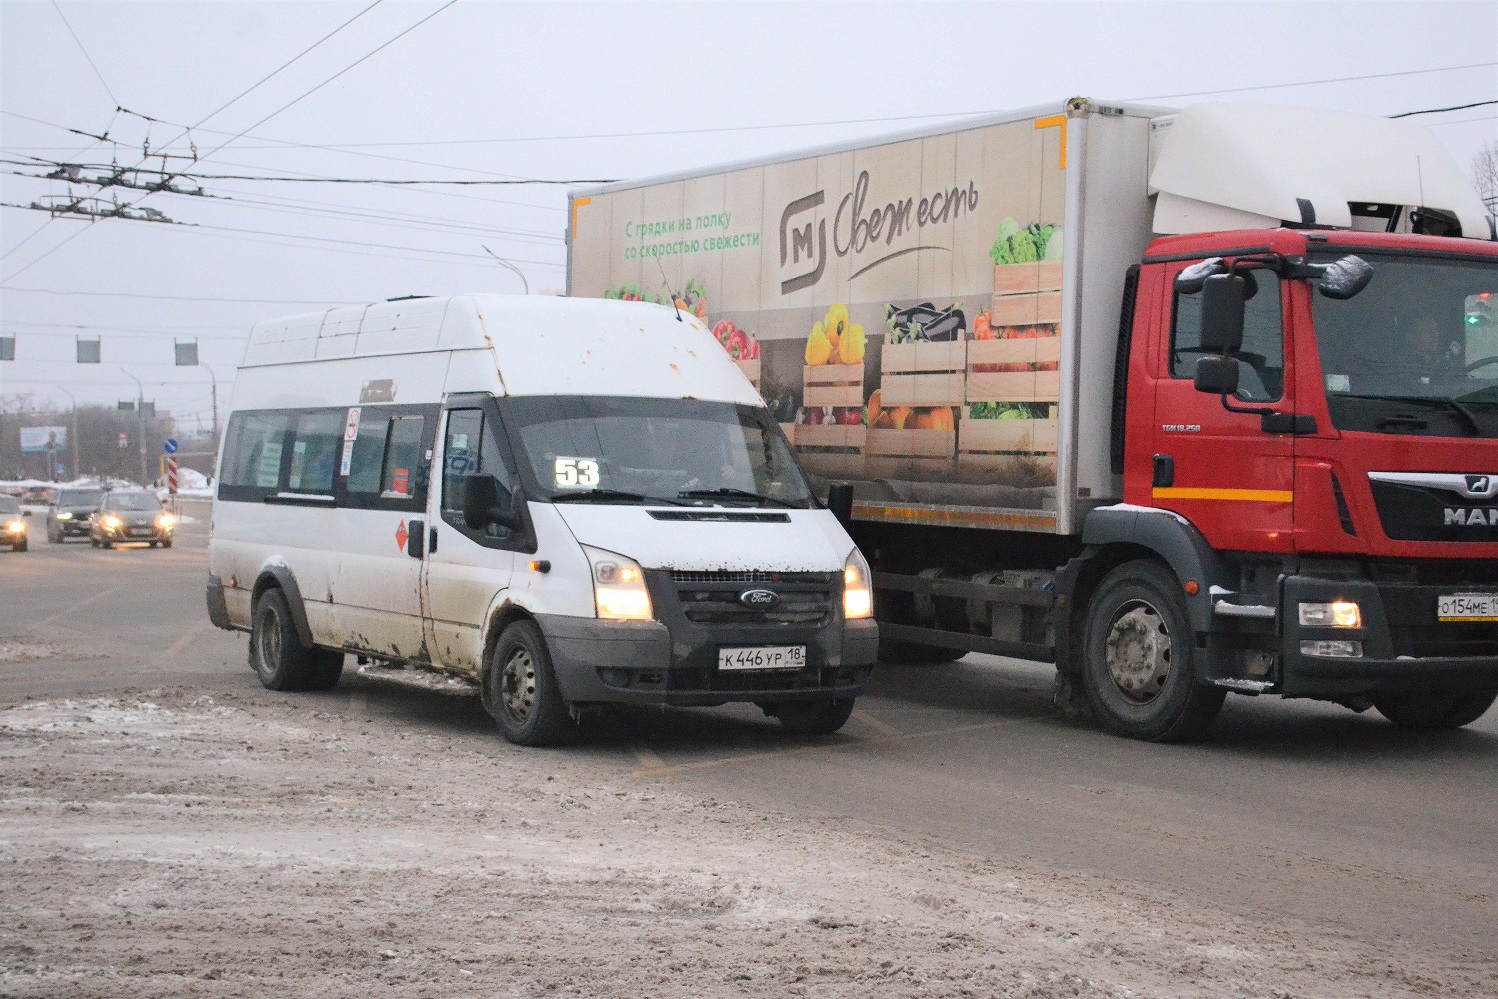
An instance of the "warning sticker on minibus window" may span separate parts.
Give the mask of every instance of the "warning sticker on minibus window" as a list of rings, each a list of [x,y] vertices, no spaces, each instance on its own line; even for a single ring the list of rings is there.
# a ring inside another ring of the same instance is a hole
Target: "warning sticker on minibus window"
[[[393,479],[390,491],[403,496],[409,495],[409,470],[405,468],[395,468],[393,474]]]
[[[554,485],[559,488],[596,488],[600,483],[600,468],[597,460],[586,458],[557,456],[554,463]]]

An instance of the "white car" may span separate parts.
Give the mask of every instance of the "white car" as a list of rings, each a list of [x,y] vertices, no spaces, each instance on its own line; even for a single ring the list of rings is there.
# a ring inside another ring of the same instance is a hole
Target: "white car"
[[[207,605],[215,625],[251,632],[250,662],[271,689],[325,689],[337,683],[345,653],[462,676],[480,683],[485,705],[508,739],[524,745],[557,742],[583,708],[617,702],[699,705],[754,701],[794,732],[829,733],[842,726],[866,686],[877,651],[869,568],[838,519],[814,498],[780,429],[749,382],[697,318],[662,306],[615,301],[477,295],[401,300],[262,323],[253,329],[238,375],[216,478]]]

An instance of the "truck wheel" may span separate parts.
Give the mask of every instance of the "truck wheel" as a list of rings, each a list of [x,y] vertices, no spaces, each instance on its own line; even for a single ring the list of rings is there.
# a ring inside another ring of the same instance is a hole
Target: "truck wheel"
[[[1151,741],[1182,742],[1201,738],[1221,708],[1226,692],[1198,683],[1193,636],[1178,584],[1170,572],[1154,562],[1135,561],[1116,568],[1105,578],[1089,602],[1084,629],[1083,680],[1094,713],[1108,730],[1120,736]]]
[[[279,588],[273,587],[263,592],[255,604],[250,644],[250,661],[262,684],[268,689],[280,691],[325,690],[336,684],[342,665],[342,654],[303,645],[300,640],[284,596]],[[336,672],[331,668],[332,658],[336,656]]]
[[[1377,710],[1398,727],[1417,730],[1446,730],[1458,728],[1476,721],[1490,708],[1498,697],[1498,690],[1466,692],[1404,692],[1373,695],[1371,699]]]
[[[556,683],[551,660],[543,635],[533,621],[521,620],[510,624],[501,635],[487,665],[483,686],[484,706],[508,741],[518,745],[539,746],[554,744],[564,740],[573,727],[567,706]]]
[[[792,734],[808,736],[829,735],[838,731],[850,718],[855,703],[853,699],[839,700],[792,702],[783,702],[773,706],[773,712],[784,729]]]

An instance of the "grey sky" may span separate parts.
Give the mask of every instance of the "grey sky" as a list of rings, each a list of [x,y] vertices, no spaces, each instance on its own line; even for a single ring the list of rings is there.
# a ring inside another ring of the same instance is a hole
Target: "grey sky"
[[[1076,95],[1185,105],[1198,95],[1388,114],[1498,98],[1498,3],[513,4],[468,0],[452,5],[385,0],[191,135],[203,155],[437,11],[429,21],[195,166],[202,173],[397,179],[620,178],[646,176],[897,130],[948,115],[1023,107]],[[68,403],[57,382],[88,402],[134,397],[137,388],[120,366],[147,382],[146,393],[190,428],[209,419],[207,374],[172,367],[172,338],[195,338],[226,389],[248,327],[257,320],[333,303],[469,291],[519,292],[520,280],[485,257],[481,244],[517,263],[535,291],[563,286],[565,187],[403,187],[203,180],[205,191],[232,201],[154,193],[140,204],[198,228],[119,220],[89,222],[0,208],[0,331],[18,336],[18,361],[0,366],[0,393]],[[156,150],[196,123],[371,3],[59,3],[4,0],[0,4],[0,133],[2,159],[138,164],[145,140]],[[1498,105],[1423,117],[1463,166],[1498,133]],[[68,194],[68,184],[4,175],[0,201],[23,204]],[[74,365],[74,334],[103,337],[103,365]],[[1372,79],[1243,90],[1348,77]],[[62,129],[110,135],[102,144]]]

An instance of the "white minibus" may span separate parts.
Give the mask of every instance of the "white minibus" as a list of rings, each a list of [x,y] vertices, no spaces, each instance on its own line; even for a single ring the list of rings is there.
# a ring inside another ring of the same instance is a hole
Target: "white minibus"
[[[685,705],[755,702],[792,732],[826,734],[841,728],[868,682],[878,647],[869,568],[837,517],[814,498],[778,425],[746,378],[699,320],[685,311],[639,302],[471,295],[398,300],[259,323],[252,331],[237,377],[217,470],[207,602],[215,626],[249,632],[249,659],[264,686],[278,690],[326,690],[338,682],[346,653],[371,663],[435,671],[473,681],[504,736],[524,746],[560,741],[584,709],[620,702]]]

